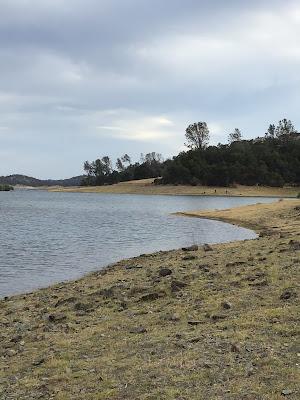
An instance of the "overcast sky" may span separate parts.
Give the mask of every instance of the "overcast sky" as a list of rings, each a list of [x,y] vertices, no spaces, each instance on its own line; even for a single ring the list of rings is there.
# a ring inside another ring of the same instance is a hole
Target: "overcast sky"
[[[300,1],[280,0],[97,0],[0,0],[0,175],[21,173],[41,178],[60,178],[82,174],[82,163],[107,154],[114,159],[126,152],[137,160],[142,152],[158,151],[168,158],[183,149],[185,127],[195,121],[208,121],[212,143],[226,142],[228,133],[238,126],[246,138],[263,135],[269,124],[285,117],[292,119],[296,128],[300,129]]]

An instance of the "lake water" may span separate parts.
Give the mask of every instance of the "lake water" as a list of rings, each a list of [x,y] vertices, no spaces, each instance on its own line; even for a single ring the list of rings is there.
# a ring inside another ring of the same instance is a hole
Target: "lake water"
[[[178,211],[217,208],[222,209],[245,204],[270,201],[270,199],[187,196],[157,196],[75,193],[52,193],[36,190],[16,190],[12,192],[0,192],[0,297],[13,294],[25,292],[57,282],[77,278],[88,272],[101,268],[115,261],[145,253],[176,248],[195,243],[213,243],[252,238],[256,235],[251,231],[220,222],[201,219],[175,216],[169,214]]]

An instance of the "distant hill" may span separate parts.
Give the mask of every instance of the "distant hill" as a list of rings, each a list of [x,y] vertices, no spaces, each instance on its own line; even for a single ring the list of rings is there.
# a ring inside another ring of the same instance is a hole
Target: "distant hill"
[[[78,176],[66,179],[56,180],[42,180],[35,178],[23,175],[17,174],[6,176],[0,176],[0,184],[17,185],[31,186],[35,187],[44,186],[80,186],[83,176]]]

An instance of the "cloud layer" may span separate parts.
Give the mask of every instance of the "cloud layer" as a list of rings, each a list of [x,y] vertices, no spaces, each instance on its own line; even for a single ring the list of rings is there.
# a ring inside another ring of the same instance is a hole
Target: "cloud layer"
[[[246,137],[253,137],[263,134],[268,124],[284,117],[289,117],[300,130],[299,106],[300,102],[300,7],[298,2],[272,0],[245,2],[234,0],[225,1],[173,0],[42,0],[0,0],[0,140],[1,174],[21,172],[42,178],[65,177],[81,173],[82,161],[107,154],[116,157],[126,152],[138,159],[141,152],[158,151],[169,157],[183,147],[185,127],[192,121],[206,120],[211,129],[213,143],[224,142],[229,132],[236,127],[240,128]]]

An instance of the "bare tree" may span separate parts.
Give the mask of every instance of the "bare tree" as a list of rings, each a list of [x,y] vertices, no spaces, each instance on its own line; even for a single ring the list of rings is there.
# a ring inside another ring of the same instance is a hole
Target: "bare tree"
[[[191,149],[202,149],[206,148],[209,142],[209,140],[210,136],[208,127],[206,122],[195,122],[197,123],[190,124],[186,129],[185,138],[186,136],[187,143],[184,144]]]

